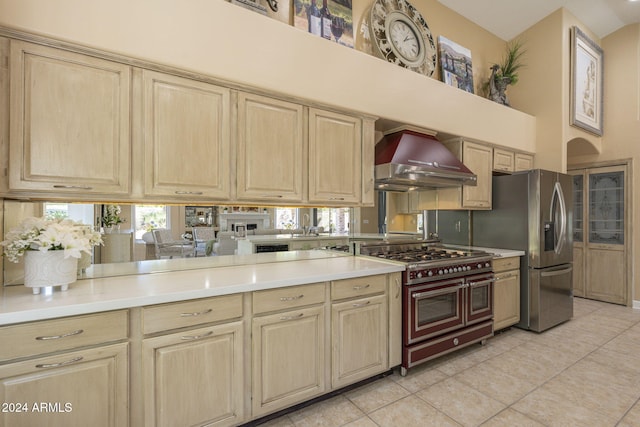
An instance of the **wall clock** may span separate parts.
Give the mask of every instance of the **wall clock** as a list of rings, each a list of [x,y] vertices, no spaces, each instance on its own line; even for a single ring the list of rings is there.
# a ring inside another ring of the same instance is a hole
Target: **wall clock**
[[[419,73],[430,76],[434,73],[437,64],[436,47],[430,31],[425,21],[419,12],[411,4],[404,0],[376,0],[372,6],[370,11],[368,24],[375,55],[390,62]]]

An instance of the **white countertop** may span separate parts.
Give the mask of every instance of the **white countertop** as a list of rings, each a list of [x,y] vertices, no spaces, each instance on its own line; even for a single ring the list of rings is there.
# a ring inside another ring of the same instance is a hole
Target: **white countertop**
[[[71,284],[68,291],[62,292],[56,287],[52,293],[33,295],[31,289],[21,286],[6,286],[0,294],[0,326],[23,322],[112,310],[207,297],[357,277],[403,271],[403,266],[369,258],[327,253],[323,251],[296,251],[227,257],[222,262],[213,257],[206,258],[212,264],[212,268],[200,268],[189,270],[132,275],[95,279],[83,279]],[[226,265],[215,266],[216,262]]]
[[[242,239],[238,239],[238,242],[244,241],[257,242],[270,242],[293,241],[308,241],[331,240],[343,240],[347,242],[349,238],[349,235],[339,234],[302,235],[282,234],[273,234],[267,235],[248,235]]]

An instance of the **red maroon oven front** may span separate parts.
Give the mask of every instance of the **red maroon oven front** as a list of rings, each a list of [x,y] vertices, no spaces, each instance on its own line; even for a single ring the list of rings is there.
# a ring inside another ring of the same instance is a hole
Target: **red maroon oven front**
[[[403,357],[401,374],[405,375],[408,368],[474,343],[481,342],[493,335],[493,288],[494,276],[489,266],[488,271],[447,279],[427,281],[423,282],[403,285]],[[409,271],[405,273],[405,280],[416,275]]]

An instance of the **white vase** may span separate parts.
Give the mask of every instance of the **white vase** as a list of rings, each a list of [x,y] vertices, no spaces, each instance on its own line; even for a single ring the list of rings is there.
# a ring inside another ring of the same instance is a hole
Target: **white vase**
[[[91,266],[91,254],[85,253],[87,252],[82,252],[81,255],[81,259],[80,257],[77,261],[77,270],[78,274],[82,274],[82,273],[86,272],[86,269]]]
[[[77,267],[78,259],[72,257],[64,258],[64,251],[60,250],[43,252],[39,251],[25,251],[25,274],[24,285],[33,289],[33,294],[39,294],[42,287],[47,287],[60,286],[62,291],[66,291],[69,284],[77,281]]]

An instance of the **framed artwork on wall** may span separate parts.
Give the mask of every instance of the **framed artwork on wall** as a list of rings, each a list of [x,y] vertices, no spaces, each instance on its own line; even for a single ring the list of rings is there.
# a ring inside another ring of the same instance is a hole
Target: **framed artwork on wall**
[[[292,0],[293,14],[293,23],[294,27],[298,28],[350,48],[354,48],[354,39],[352,9],[352,0]]]
[[[603,63],[604,57],[603,50],[583,32],[577,27],[571,27],[571,71],[570,124],[599,136],[603,136]]]
[[[474,94],[472,63],[470,50],[442,36],[438,36],[438,41],[442,81],[451,86],[456,87]]]

